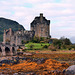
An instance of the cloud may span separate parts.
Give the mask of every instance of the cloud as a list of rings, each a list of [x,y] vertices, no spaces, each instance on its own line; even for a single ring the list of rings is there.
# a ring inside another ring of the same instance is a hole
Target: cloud
[[[58,37],[58,38],[62,36],[69,37],[70,37],[74,36],[75,32],[75,24],[74,26],[75,22],[75,0],[60,0],[62,1],[58,0],[47,0],[49,1],[45,0],[0,0],[0,8],[1,6],[0,11],[0,17],[3,17],[18,21],[21,25],[22,24],[28,31],[30,28],[30,24],[33,20],[35,17],[35,16],[39,16],[39,13],[43,13],[46,18],[50,20],[51,20],[51,36],[54,37]]]

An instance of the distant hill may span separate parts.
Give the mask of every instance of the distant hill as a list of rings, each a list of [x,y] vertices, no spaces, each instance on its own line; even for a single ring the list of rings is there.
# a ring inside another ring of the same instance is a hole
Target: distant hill
[[[75,36],[74,36],[70,38],[71,41],[74,45],[75,43]]]
[[[0,18],[0,41],[2,41],[4,29],[7,29],[12,28],[13,31],[21,30],[21,29],[25,30],[24,27],[17,22],[9,19],[4,18]]]

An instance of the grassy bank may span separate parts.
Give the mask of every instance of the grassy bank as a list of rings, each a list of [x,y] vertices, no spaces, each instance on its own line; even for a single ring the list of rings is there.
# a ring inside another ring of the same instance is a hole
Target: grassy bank
[[[30,42],[26,44],[25,43],[25,47],[28,49],[34,49],[32,50],[37,49],[35,50],[42,49],[45,45],[48,46],[49,46],[49,43],[34,43]]]

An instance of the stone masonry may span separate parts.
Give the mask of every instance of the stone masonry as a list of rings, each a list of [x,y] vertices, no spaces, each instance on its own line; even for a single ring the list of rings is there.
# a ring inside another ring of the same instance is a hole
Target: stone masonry
[[[10,28],[8,30],[4,30],[3,38],[3,42],[1,43],[0,44],[0,56],[14,55],[17,53],[17,49],[21,47],[21,48],[25,46],[22,44],[23,39],[24,41],[28,41],[31,40],[34,36],[39,37],[50,37],[50,20],[48,20],[44,17],[43,16],[42,12],[39,17],[34,17],[36,18],[32,21],[31,26],[31,30],[30,31],[24,30],[19,30],[15,32]]]
[[[31,31],[35,31],[35,36],[38,37],[50,37],[50,29],[49,31],[50,27],[50,20],[48,20],[44,17],[43,16],[42,12],[39,17],[34,17],[36,18],[32,21],[31,26]]]
[[[34,35],[34,31],[28,31],[24,30],[26,31],[23,30],[14,32],[14,30],[13,32],[11,28],[7,29],[9,30],[4,30],[3,39],[3,41],[4,42],[0,43],[0,56],[14,55],[17,54],[17,49],[20,48],[24,48],[26,46],[22,44],[22,40],[24,40],[29,41],[31,38],[32,40],[32,38]]]

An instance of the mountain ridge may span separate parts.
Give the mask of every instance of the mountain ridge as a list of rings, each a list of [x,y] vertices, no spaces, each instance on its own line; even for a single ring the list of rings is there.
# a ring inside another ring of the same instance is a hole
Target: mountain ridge
[[[3,39],[2,35],[3,36],[4,29],[9,29],[10,27],[13,31],[22,30],[22,29],[25,30],[25,28],[20,24],[16,21],[9,19],[1,17],[0,18],[0,41],[4,40]]]

